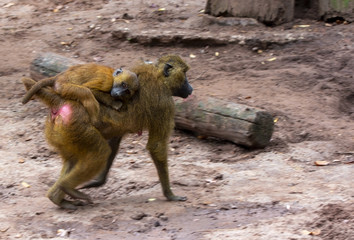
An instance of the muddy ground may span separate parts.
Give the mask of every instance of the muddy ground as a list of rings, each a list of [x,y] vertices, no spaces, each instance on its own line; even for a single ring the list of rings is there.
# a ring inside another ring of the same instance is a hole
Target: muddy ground
[[[262,26],[251,20],[229,21],[207,18],[200,13],[206,1],[160,0],[109,1],[105,0],[83,1],[0,0],[0,72],[1,110],[0,151],[0,239],[266,239],[354,239],[354,88],[353,83],[354,25],[340,22],[328,24],[311,20],[297,20],[291,23],[272,28]],[[123,143],[106,185],[98,189],[84,190],[94,198],[94,204],[72,211],[59,209],[45,197],[47,190],[57,179],[61,166],[60,158],[45,142],[43,130],[47,109],[35,100],[23,106],[19,101],[25,92],[19,78],[29,75],[29,65],[37,54],[49,51],[88,62],[96,62],[114,67],[128,67],[140,59],[155,60],[163,54],[178,53],[191,65],[188,75],[198,97],[210,96],[264,109],[272,113],[276,122],[271,143],[264,149],[251,150],[220,139],[199,139],[192,133],[176,130],[171,138],[169,161],[173,188],[176,194],[188,196],[187,202],[168,202],[163,198],[154,167],[145,148],[147,134],[128,136]],[[316,166],[314,161],[323,161],[325,166]]]

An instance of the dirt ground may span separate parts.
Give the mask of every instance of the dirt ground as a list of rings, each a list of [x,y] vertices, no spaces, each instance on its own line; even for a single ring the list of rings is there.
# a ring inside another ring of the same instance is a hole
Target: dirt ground
[[[239,239],[323,239],[354,240],[354,60],[354,24],[328,24],[311,20],[297,20],[289,24],[271,28],[256,24],[251,20],[236,21],[230,24],[220,19],[211,20],[201,15],[206,1],[156,0],[111,1],[107,0],[79,1],[0,0],[0,89],[1,93],[0,110],[0,156],[0,239]],[[101,188],[86,190],[95,203],[72,212],[60,209],[45,197],[47,190],[57,179],[61,166],[60,158],[45,142],[43,130],[47,109],[35,100],[23,106],[20,101],[25,91],[20,81],[21,76],[29,76],[29,64],[40,52],[53,52],[87,62],[96,62],[114,67],[128,67],[140,59],[155,60],[165,53],[179,53],[191,66],[188,76],[194,88],[194,94],[203,97],[210,96],[265,109],[275,116],[275,129],[271,142],[265,149],[251,150],[220,139],[199,139],[192,133],[176,130],[171,138],[169,158],[170,172],[174,192],[188,197],[187,202],[168,202],[163,198],[154,166],[145,149],[147,134],[126,136],[112,169],[107,184]],[[314,161],[323,161],[325,166],[316,166]]]

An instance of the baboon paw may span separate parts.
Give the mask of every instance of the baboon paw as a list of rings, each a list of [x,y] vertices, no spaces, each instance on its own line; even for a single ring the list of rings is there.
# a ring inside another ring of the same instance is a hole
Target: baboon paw
[[[99,187],[105,184],[105,181],[98,180],[94,179],[96,180],[92,180],[90,181],[86,184],[81,187],[80,188],[80,189],[91,188],[95,187]]]
[[[170,201],[186,201],[187,199],[187,197],[173,195],[172,196],[168,196],[167,199]]]
[[[89,202],[88,200],[86,201],[77,200],[71,201],[67,200],[63,200],[59,205],[61,208],[69,210],[77,210],[79,206],[85,206],[89,204],[90,204],[94,203],[90,200]]]
[[[72,198],[76,200],[78,200],[78,199],[87,201],[89,203],[93,203],[92,198],[91,200],[90,196],[75,189],[66,188],[62,188],[63,191]]]
[[[74,204],[74,202],[66,200],[63,200],[59,205],[61,208],[69,210],[76,210],[79,208],[76,206],[80,206],[81,205]]]
[[[91,204],[93,204],[93,202],[90,198],[90,200],[83,201],[79,200],[76,200],[72,201],[72,204],[76,206],[85,206]]]

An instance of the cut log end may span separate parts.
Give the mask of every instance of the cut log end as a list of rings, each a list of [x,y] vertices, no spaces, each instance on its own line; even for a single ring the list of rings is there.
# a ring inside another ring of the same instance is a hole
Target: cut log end
[[[256,116],[254,124],[252,125],[252,129],[249,131],[253,134],[250,137],[252,143],[253,141],[253,147],[261,148],[266,147],[269,143],[271,139],[274,129],[274,120],[272,115],[267,112],[262,111],[258,111]]]

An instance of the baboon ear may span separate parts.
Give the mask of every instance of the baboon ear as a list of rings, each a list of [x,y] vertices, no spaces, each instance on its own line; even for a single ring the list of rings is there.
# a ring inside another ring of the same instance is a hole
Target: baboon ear
[[[174,68],[173,67],[171,64],[167,63],[166,63],[164,67],[164,71],[163,72],[165,77],[168,77],[169,75],[168,69],[169,70],[170,68]]]
[[[123,72],[122,68],[118,68],[120,69],[116,69],[113,74],[114,77],[118,75]]]

